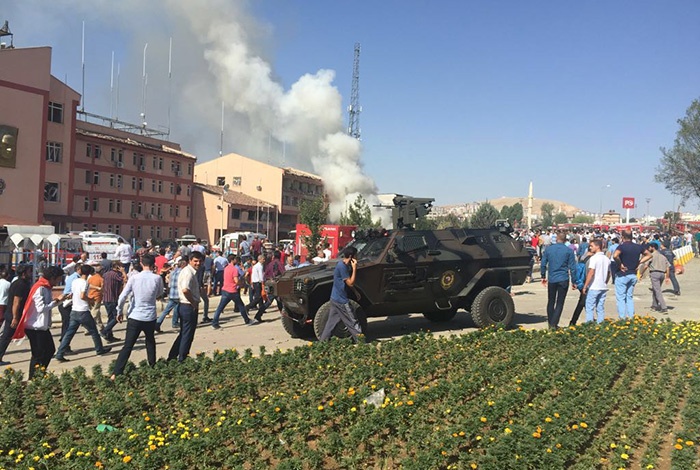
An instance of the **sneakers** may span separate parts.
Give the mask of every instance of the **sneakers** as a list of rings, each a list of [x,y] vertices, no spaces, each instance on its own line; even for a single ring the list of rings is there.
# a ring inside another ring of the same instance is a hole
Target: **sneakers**
[[[212,321],[212,319],[208,317],[204,317],[201,322],[202,324],[207,323],[211,323]]]
[[[211,325],[213,329],[219,329],[221,328],[219,324],[215,324],[211,323],[213,324]]]
[[[61,363],[69,362],[70,360],[64,357],[60,357],[56,356],[58,357],[54,357],[55,360]]]
[[[247,325],[247,326],[251,326],[256,325],[260,323],[261,323],[261,321],[257,319],[253,318]]]
[[[121,341],[121,339],[113,336],[110,336],[106,338],[107,343],[112,343]]]
[[[106,347],[101,350],[96,352],[96,355],[100,356],[103,355],[107,354],[112,351],[110,350],[113,348],[109,347]]]

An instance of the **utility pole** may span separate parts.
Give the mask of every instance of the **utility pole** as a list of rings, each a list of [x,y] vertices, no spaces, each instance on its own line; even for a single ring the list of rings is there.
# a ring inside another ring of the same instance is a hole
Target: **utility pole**
[[[355,43],[354,50],[353,75],[352,80],[352,85],[350,103],[348,107],[349,121],[347,134],[361,141],[361,132],[359,118],[362,109],[359,103],[359,63],[361,47],[359,43]]]

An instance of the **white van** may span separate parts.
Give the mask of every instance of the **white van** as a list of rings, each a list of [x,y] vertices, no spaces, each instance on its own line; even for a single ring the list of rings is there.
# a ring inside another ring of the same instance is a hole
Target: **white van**
[[[229,254],[238,255],[238,246],[240,241],[245,234],[246,238],[250,243],[254,238],[256,234],[261,241],[266,238],[266,235],[262,233],[250,232],[231,232],[224,235],[219,242],[218,246],[222,251],[225,257]]]
[[[121,236],[111,233],[107,233],[91,231],[84,231],[79,234],[82,244],[83,251],[87,252],[90,260],[101,260],[101,253],[106,252],[108,259],[113,259],[118,245],[125,240]]]

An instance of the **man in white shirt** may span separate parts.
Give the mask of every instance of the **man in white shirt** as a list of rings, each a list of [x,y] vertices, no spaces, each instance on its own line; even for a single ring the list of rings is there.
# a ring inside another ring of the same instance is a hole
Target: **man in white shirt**
[[[156,300],[163,296],[164,290],[163,280],[161,276],[155,273],[155,256],[146,253],[141,260],[143,270],[128,280],[127,284],[119,296],[117,307],[117,311],[122,312],[127,299],[132,292],[134,307],[127,321],[126,335],[124,345],[118,356],[111,379],[114,380],[116,376],[122,374],[135,344],[141,332],[145,334],[145,342],[148,362],[152,367],[156,361],[156,342],[155,338],[156,314]],[[124,316],[120,313],[116,319],[121,323]]]
[[[178,362],[183,362],[189,354],[197,326],[198,306],[201,300],[201,290],[197,278],[197,271],[200,265],[204,260],[204,255],[198,251],[192,251],[188,265],[182,269],[177,279],[177,283],[179,294],[179,314],[181,325],[180,331],[172,346],[167,359],[172,360],[177,358]]]
[[[1,326],[5,318],[5,312],[7,309],[8,298],[10,283],[7,279],[8,275],[6,268],[3,265],[0,269],[0,324]]]
[[[253,267],[251,273],[251,277],[252,299],[250,304],[245,308],[250,312],[253,308],[257,306],[258,310],[255,316],[248,325],[251,326],[260,323],[262,320],[262,315],[265,309],[265,303],[263,299],[262,294],[264,279],[264,273],[265,255],[258,255],[258,262]]]
[[[93,267],[87,264],[81,264],[78,269],[80,277],[74,280],[71,285],[72,301],[72,307],[69,324],[56,353],[55,359],[60,362],[68,362],[64,355],[77,331],[80,326],[84,326],[92,338],[94,343],[95,349],[97,355],[104,355],[112,350],[108,347],[104,347],[93,317],[90,312],[90,305],[91,301],[88,297],[88,284],[87,279],[94,271]]]
[[[114,257],[120,261],[124,267],[127,274],[131,265],[131,261],[133,257],[133,251],[131,245],[124,240],[123,240],[116,249],[114,255]]]
[[[594,312],[597,312],[597,324],[603,323],[605,316],[604,306],[608,289],[607,284],[610,278],[610,267],[611,261],[604,253],[601,239],[593,239],[590,244],[593,254],[589,261],[586,279],[584,283],[583,292],[586,296],[586,322],[592,322],[594,318]]]

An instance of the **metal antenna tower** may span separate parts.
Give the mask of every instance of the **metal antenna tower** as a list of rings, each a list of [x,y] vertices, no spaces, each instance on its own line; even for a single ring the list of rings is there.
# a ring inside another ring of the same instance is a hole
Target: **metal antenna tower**
[[[349,118],[348,134],[356,139],[361,140],[361,132],[359,118],[362,109],[359,103],[359,63],[361,48],[360,43],[355,43],[354,50],[353,75],[352,80],[352,86],[350,104],[348,107]]]

